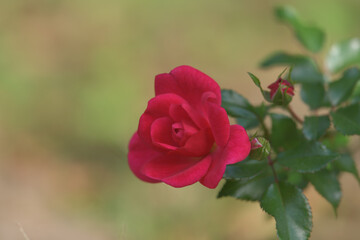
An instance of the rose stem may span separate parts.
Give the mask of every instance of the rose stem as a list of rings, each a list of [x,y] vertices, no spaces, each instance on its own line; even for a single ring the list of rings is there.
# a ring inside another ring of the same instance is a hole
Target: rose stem
[[[289,105],[286,107],[286,108],[294,119],[298,122],[298,123],[303,124],[303,120],[295,113]]]
[[[261,120],[260,123],[263,129],[264,133],[264,137],[268,140],[269,140],[269,135],[270,137],[269,131],[266,126],[263,120]]]
[[[277,183],[279,182],[275,169],[273,165],[274,165],[274,163],[271,158],[272,157],[268,156],[268,163],[272,170],[274,177],[276,183]]]

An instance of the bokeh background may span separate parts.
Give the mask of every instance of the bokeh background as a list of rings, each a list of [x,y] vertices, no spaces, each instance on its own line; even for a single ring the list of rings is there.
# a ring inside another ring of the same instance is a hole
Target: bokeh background
[[[216,199],[218,190],[207,189],[198,184],[181,189],[175,189],[163,184],[147,184],[135,178],[128,168],[126,155],[128,141],[137,128],[138,120],[153,93],[153,81],[156,74],[169,71],[179,65],[191,65],[210,75],[224,88],[233,88],[255,103],[261,103],[261,96],[245,72],[250,71],[261,77],[266,85],[273,81],[281,69],[264,71],[258,68],[258,63],[272,51],[283,49],[293,53],[300,53],[304,51],[294,39],[290,30],[277,22],[272,13],[275,5],[285,3],[294,5],[305,20],[315,22],[327,32],[327,44],[319,59],[324,56],[331,43],[353,36],[360,36],[360,0],[318,0],[314,1],[190,0],[172,1],[150,0],[4,0],[0,2],[0,239],[25,239],[24,231],[31,240],[66,239],[107,240],[230,239],[256,240],[276,239],[274,221],[261,210],[258,203],[244,202],[228,198]],[[353,240],[360,238],[360,195],[359,186],[353,177],[345,174],[340,178],[344,195],[336,220],[330,205],[310,187],[306,192],[313,210],[314,224],[312,239]],[[358,138],[351,145],[359,166]],[[308,110],[295,99],[295,107],[303,114]]]

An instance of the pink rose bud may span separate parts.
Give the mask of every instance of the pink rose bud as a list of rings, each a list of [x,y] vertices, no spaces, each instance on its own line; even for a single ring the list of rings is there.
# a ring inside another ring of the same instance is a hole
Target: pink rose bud
[[[254,150],[262,147],[263,146],[258,139],[259,138],[254,138],[251,142],[251,150]]]
[[[219,85],[211,78],[198,70],[188,66],[180,66],[167,73],[160,74],[155,77],[155,97],[150,100],[146,109],[140,118],[138,129],[130,140],[128,158],[130,169],[141,180],[152,183],[162,182],[175,187],[183,187],[198,182],[209,188],[215,188],[223,177],[227,165],[242,161],[249,155],[251,144],[245,129],[239,125],[230,125],[226,111],[221,106],[221,93]]]
[[[268,86],[270,90],[270,98],[273,102],[274,104],[281,105],[286,105],[292,100],[292,96],[294,96],[294,88],[292,84],[288,81],[284,79],[280,78],[278,78],[278,80]]]
[[[250,158],[252,159],[259,160],[263,160],[267,158],[269,156],[271,149],[269,142],[264,138],[262,137],[257,137],[251,140],[251,147]]]

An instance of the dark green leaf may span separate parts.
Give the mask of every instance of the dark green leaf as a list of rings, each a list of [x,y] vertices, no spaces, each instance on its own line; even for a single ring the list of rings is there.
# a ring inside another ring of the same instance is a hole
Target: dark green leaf
[[[278,237],[283,240],[305,240],[309,238],[312,228],[312,216],[310,207],[307,199],[299,189],[291,185],[285,183],[271,184],[270,186],[262,198],[260,204],[261,208],[265,210],[267,213],[275,218]]]
[[[261,84],[259,79],[253,74],[249,72],[248,73],[249,75],[257,87],[261,88]]]
[[[334,161],[334,165],[338,170],[348,172],[354,175],[355,177],[359,182],[360,184],[360,178],[357,170],[356,165],[352,157],[348,154],[342,154],[338,159]]]
[[[277,162],[282,165],[288,167],[293,170],[300,172],[313,172],[317,171],[326,166],[326,164],[335,159],[339,156],[327,149],[325,146],[318,142],[309,142],[303,141],[301,144],[293,148],[279,154],[277,158]]]
[[[288,171],[287,174],[287,182],[291,183],[290,184],[302,189],[304,189],[308,184],[308,180],[302,176],[304,175],[303,174],[293,171]]]
[[[281,151],[288,149],[294,146],[299,142],[300,138],[297,133],[298,133],[298,131],[295,122],[290,118],[284,115],[278,114],[271,114],[272,124],[272,133],[270,139],[270,143],[274,150],[278,152]]]
[[[223,178],[228,179],[249,179],[254,177],[265,171],[267,166],[266,161],[261,161],[249,159],[246,159],[242,161],[234,164],[228,165],[227,165],[225,173],[223,177]]]
[[[332,113],[331,114],[335,128],[340,132],[346,135],[360,135],[360,103],[354,103],[354,104],[344,107],[340,108],[336,111]]]
[[[319,28],[315,26],[303,23],[298,16],[296,11],[292,7],[286,6],[280,6],[275,9],[275,13],[278,18],[282,21],[290,25],[293,29],[298,39],[303,45],[305,47],[309,50],[313,52],[318,52],[322,47],[324,43],[325,39],[325,35],[323,31]]]
[[[319,83],[325,81],[323,76],[317,67],[314,61],[308,57],[301,55],[292,55],[282,52],[277,52],[264,60],[260,65],[261,67],[265,68],[273,66],[289,66],[289,65],[293,66],[291,74],[291,79],[296,83],[315,83],[315,82]]]
[[[356,84],[360,78],[360,72],[358,68],[351,68],[344,72],[344,73],[341,79],[338,80],[330,83],[329,86],[328,96],[333,106],[336,106],[346,100],[350,97],[353,91]]]
[[[315,82],[317,83],[304,83],[302,84],[301,93],[301,97],[302,99],[312,110],[317,109],[323,106],[324,105],[325,91],[324,84],[319,82]]]
[[[343,69],[353,65],[355,64],[359,65],[360,63],[360,39],[358,38],[353,38],[348,40],[347,40],[334,44],[331,48],[326,58],[326,62],[325,62],[327,67],[332,73],[336,73]]]
[[[217,197],[219,198],[227,196],[231,196],[240,199],[250,201],[256,201],[260,200],[266,190],[269,186],[274,180],[273,176],[266,174],[262,174],[258,176],[249,180],[227,180],[226,182],[220,191]]]
[[[251,106],[247,99],[242,96],[234,91],[232,90],[228,90],[224,89],[226,90],[221,90],[222,100],[222,106],[226,109],[227,106],[239,106],[245,108]]]
[[[354,85],[354,90],[352,95],[350,99],[351,99],[351,103],[360,102],[360,82],[359,80],[355,86]]]
[[[315,116],[305,117],[305,120],[303,126],[303,133],[305,137],[309,140],[316,140],[320,138],[326,131],[330,126],[330,121],[329,117],[327,115],[323,116]]]
[[[273,66],[295,65],[297,64],[299,64],[305,61],[311,61],[310,59],[303,55],[294,55],[288,54],[284,52],[279,51],[271,55],[264,60],[260,65],[261,67],[265,68]]]
[[[237,123],[241,125],[246,129],[251,129],[258,126],[261,120],[263,120],[267,113],[268,108],[263,104],[257,107],[252,106],[244,97],[232,90],[222,90],[222,107],[227,111],[228,115],[232,116],[232,117],[236,118]]]
[[[340,202],[342,193],[341,192],[340,185],[335,172],[326,170],[327,169],[323,169],[323,170],[310,174],[306,174],[306,176],[318,192],[333,206],[335,213]]]

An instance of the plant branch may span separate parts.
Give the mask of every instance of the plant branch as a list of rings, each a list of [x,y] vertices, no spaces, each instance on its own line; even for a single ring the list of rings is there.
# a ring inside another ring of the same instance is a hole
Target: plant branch
[[[303,124],[303,120],[294,112],[290,106],[289,104],[286,108],[290,114],[298,123]]]

